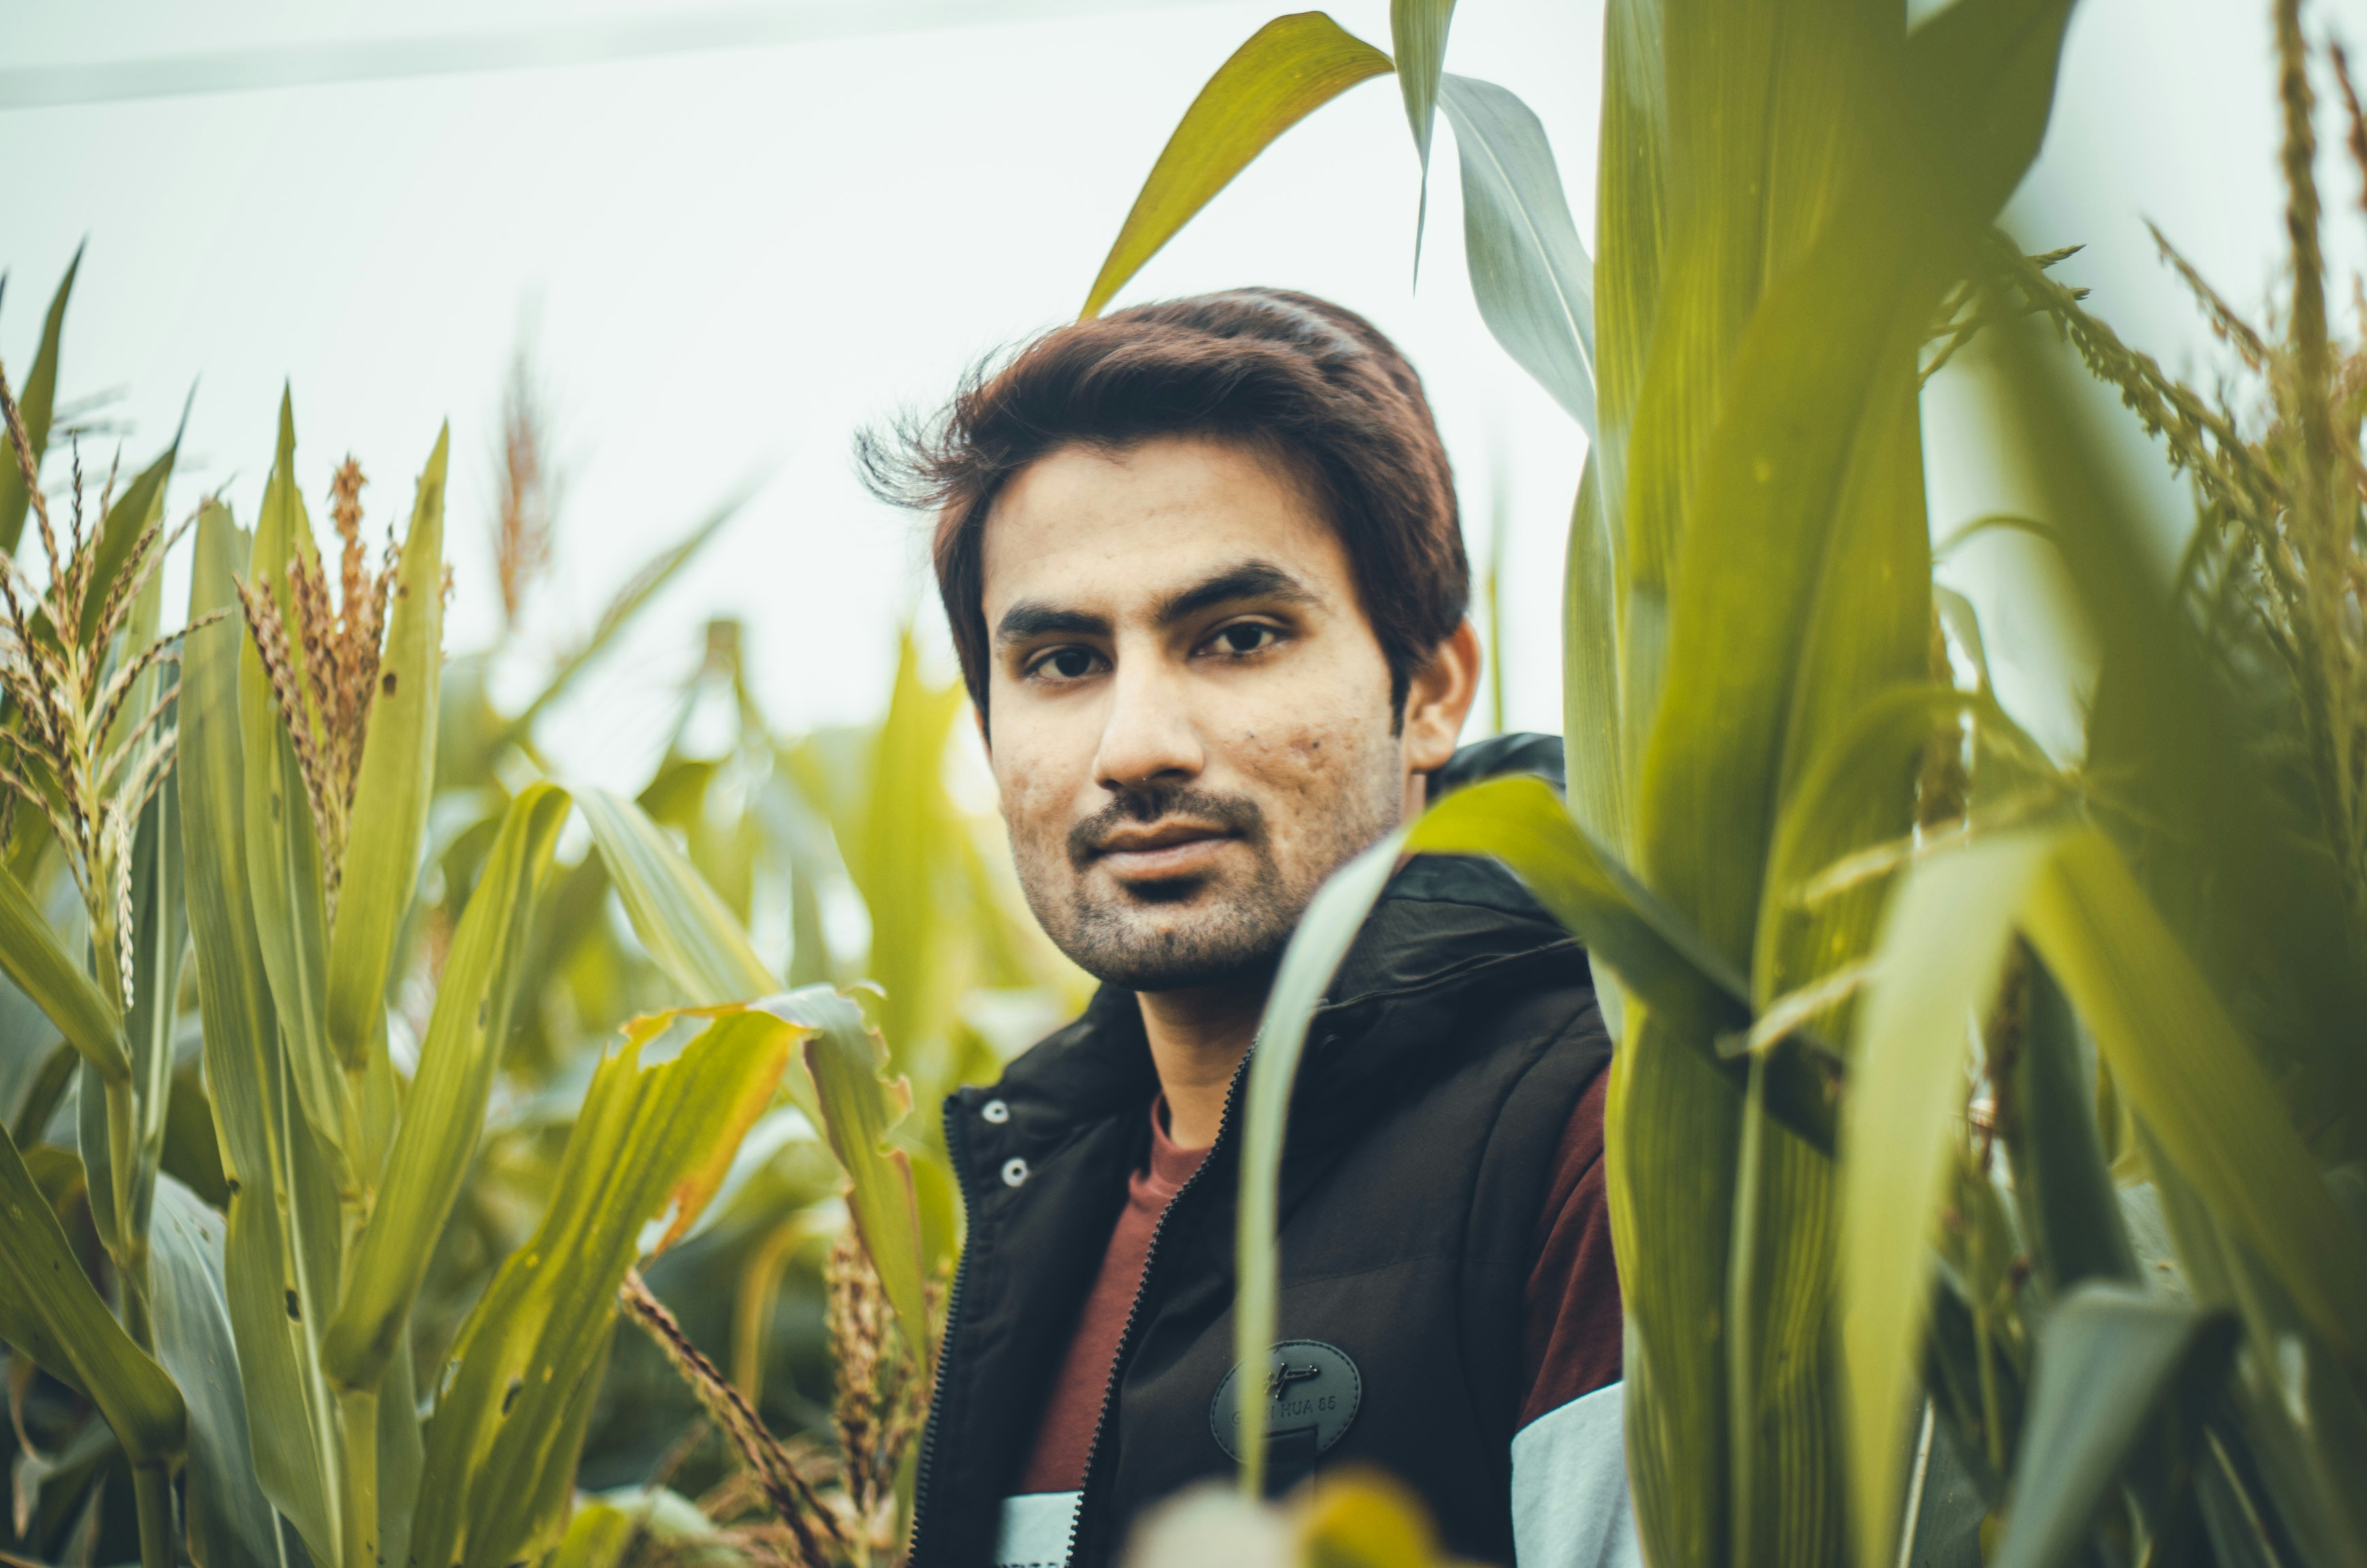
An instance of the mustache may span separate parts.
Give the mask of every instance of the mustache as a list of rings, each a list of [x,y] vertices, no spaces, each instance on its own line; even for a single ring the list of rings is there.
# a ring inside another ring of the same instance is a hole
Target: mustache
[[[1071,827],[1066,845],[1072,866],[1082,871],[1100,851],[1110,835],[1122,826],[1153,824],[1171,817],[1207,824],[1258,847],[1265,843],[1266,826],[1263,812],[1253,801],[1179,786],[1143,786],[1117,792],[1101,810]]]

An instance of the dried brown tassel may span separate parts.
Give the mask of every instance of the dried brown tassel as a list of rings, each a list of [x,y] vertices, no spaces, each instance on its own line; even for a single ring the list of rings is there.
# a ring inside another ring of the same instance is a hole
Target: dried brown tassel
[[[652,1340],[730,1440],[763,1491],[768,1506],[791,1532],[803,1562],[814,1568],[828,1568],[831,1560],[811,1528],[815,1521],[842,1546],[845,1540],[836,1520],[730,1381],[688,1339],[670,1312],[650,1291],[638,1271],[629,1271],[618,1296],[625,1312]]]
[[[917,1434],[923,1414],[919,1370],[910,1346],[906,1346],[872,1262],[854,1231],[837,1237],[824,1269],[827,1290],[826,1329],[837,1371],[833,1419],[847,1496],[858,1517],[868,1523],[891,1495],[904,1450]]]
[[[318,835],[328,820],[329,803],[324,788],[326,778],[322,756],[297,684],[287,636],[277,604],[268,594],[232,577],[245,619],[297,756]]]

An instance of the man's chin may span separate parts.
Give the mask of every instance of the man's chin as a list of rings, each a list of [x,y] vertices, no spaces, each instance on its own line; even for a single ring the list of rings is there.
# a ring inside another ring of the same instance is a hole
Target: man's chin
[[[1129,990],[1152,992],[1267,983],[1289,937],[1289,922],[1243,917],[1238,908],[1194,907],[1206,884],[1177,889],[1178,878],[1151,884],[1160,895],[1078,909],[1078,922],[1059,944],[1073,961],[1097,979]]]

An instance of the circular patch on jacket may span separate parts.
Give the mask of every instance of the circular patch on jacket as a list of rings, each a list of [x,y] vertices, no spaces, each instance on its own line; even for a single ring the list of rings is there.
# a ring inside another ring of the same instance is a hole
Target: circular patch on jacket
[[[1334,1345],[1309,1339],[1293,1339],[1274,1345],[1262,1383],[1251,1383],[1251,1403],[1263,1414],[1270,1464],[1278,1472],[1296,1472],[1338,1442],[1353,1420],[1361,1400],[1361,1374],[1350,1357]],[[1211,1403],[1210,1420],[1216,1441],[1238,1463],[1242,1456],[1241,1442],[1243,1366],[1236,1366],[1220,1384]]]

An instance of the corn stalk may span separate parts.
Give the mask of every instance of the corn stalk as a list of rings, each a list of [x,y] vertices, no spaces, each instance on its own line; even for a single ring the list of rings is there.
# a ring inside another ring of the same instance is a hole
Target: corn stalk
[[[2047,271],[1989,229],[2044,135],[2067,3],[1961,0],[1909,31],[1878,6],[1613,0],[1606,12],[1596,267],[1574,250],[1546,155],[1523,154],[1509,96],[1438,73],[1444,17],[1393,10],[1397,68],[1426,164],[1426,104],[1457,99],[1470,280],[1489,329],[1593,437],[1570,528],[1564,644],[1569,798],[1515,780],[1463,791],[1334,878],[1305,918],[1274,990],[1251,1074],[1240,1230],[1240,1356],[1261,1359],[1274,1333],[1274,1182],[1297,1044],[1334,968],[1400,853],[1496,854],[1589,946],[1617,1039],[1607,1131],[1614,1227],[1625,1300],[1628,1470],[1648,1557],[1658,1565],[1904,1560],[1932,1467],[1968,1470],[2006,1562],[2062,1563],[2093,1545],[2146,1561],[2206,1529],[2227,1561],[2357,1562],[2358,1392],[2363,1238],[2339,1216],[2366,1097],[2347,1048],[2362,975],[2353,915],[2359,400],[2349,360],[2327,347],[2298,6],[2278,6],[2295,301],[2281,348],[2206,294],[2215,324],[2269,386],[2265,436],[2122,347]],[[2056,540],[2108,654],[2084,765],[2059,770],[1990,694],[1971,606],[1933,585],[1921,467],[1920,384],[1988,332],[2019,464],[2049,503],[2041,519],[1990,519]],[[1089,314],[1283,128],[1392,61],[1312,14],[1270,23],[1212,77],[1150,174],[1087,304]],[[2129,505],[2014,323],[2051,316],[2196,478],[2205,526],[2176,586],[2155,588]],[[2188,1295],[2146,1289],[2139,1216],[2159,1202]],[[2313,796],[2297,815],[2275,778],[2299,756]]]

